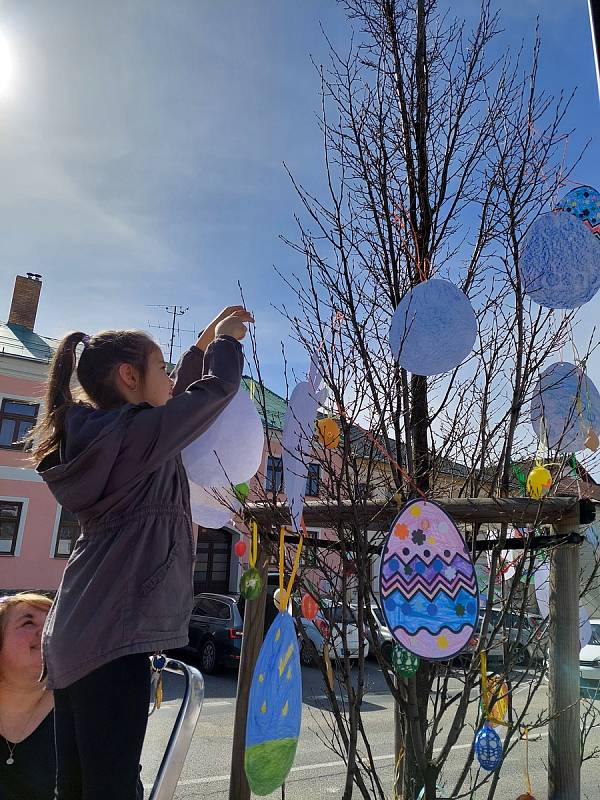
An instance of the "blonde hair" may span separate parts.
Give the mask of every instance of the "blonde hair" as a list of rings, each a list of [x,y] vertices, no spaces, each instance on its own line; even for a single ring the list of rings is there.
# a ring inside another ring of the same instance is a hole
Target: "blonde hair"
[[[10,610],[19,604],[23,604],[31,606],[40,610],[48,612],[52,605],[52,600],[48,597],[42,594],[34,592],[19,592],[18,594],[5,596],[0,598],[0,651],[3,645],[4,633]]]

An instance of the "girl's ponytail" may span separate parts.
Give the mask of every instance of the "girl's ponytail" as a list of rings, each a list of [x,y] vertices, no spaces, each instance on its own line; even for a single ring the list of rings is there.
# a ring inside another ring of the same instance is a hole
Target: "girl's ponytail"
[[[61,341],[51,361],[45,397],[43,414],[35,427],[28,436],[28,441],[32,443],[32,454],[37,462],[58,449],[64,430],[64,420],[67,409],[74,402],[71,390],[71,384],[76,363],[76,347],[87,339],[87,335],[82,332],[73,332],[65,336]]]

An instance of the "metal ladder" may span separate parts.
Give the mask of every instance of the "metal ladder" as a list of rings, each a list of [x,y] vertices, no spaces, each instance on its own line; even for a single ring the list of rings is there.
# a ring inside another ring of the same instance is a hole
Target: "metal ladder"
[[[149,800],[171,800],[174,796],[202,707],[204,698],[204,680],[202,674],[195,668],[176,660],[168,658],[165,670],[172,673],[182,675],[185,680],[185,689],[184,696],[152,789],[149,796]]]

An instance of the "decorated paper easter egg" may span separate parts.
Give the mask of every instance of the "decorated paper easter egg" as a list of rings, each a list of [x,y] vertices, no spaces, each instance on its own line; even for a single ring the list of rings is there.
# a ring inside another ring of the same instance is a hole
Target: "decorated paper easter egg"
[[[595,235],[600,235],[600,194],[597,190],[590,186],[585,185],[577,187],[566,193],[556,206],[556,210],[566,211],[572,214],[586,225]]]
[[[536,465],[529,473],[527,480],[527,492],[530,497],[534,499],[540,499],[546,496],[551,487],[552,481],[552,477],[550,471],[545,467],[541,465]]]
[[[245,755],[245,770],[251,790],[256,794],[262,796],[271,794],[283,784],[293,764],[300,732],[302,703],[302,686],[297,636],[292,616],[286,613],[279,613],[271,625],[261,648],[254,670],[250,691],[246,730]]]
[[[411,653],[400,645],[396,643],[393,647],[391,659],[392,666],[395,672],[402,677],[411,677],[415,675],[418,670],[420,662],[419,657]]]
[[[555,362],[546,368],[541,374],[534,389],[531,405],[531,421],[534,429],[541,441],[547,440],[548,448],[562,452],[578,452],[585,448],[590,428],[595,430],[600,428],[600,394],[592,381],[581,368],[568,362]]]
[[[498,734],[490,724],[485,723],[475,736],[475,751],[477,759],[481,767],[486,770],[491,772],[498,768],[502,762],[503,754],[503,748],[501,740]]]
[[[210,488],[199,486],[189,481],[191,513],[193,522],[203,527],[211,529],[219,529],[231,523],[234,513],[239,512],[240,505],[232,490],[228,487]]]
[[[339,425],[333,418],[325,418],[317,421],[317,429],[320,443],[325,447],[329,449],[334,449],[339,446],[341,434]]]
[[[245,482],[252,478],[258,470],[262,461],[264,441],[264,431],[262,422],[254,403],[244,389],[240,389],[234,397],[208,429],[182,451],[182,459],[190,480],[202,487],[227,487]]]
[[[405,294],[393,314],[389,334],[390,348],[401,366],[414,374],[426,376],[444,373],[457,367],[472,350],[477,334],[477,324],[475,314],[467,297],[459,288],[449,281],[438,279],[432,279],[419,284]]]
[[[380,571],[380,593],[382,609],[389,628],[397,642],[413,654],[429,660],[444,660],[454,657],[467,645],[473,634],[478,618],[478,590],[474,566],[463,538],[451,518],[434,501],[414,500],[405,505],[393,524],[383,548]]]
[[[240,580],[240,593],[248,600],[254,600],[258,598],[262,590],[263,583],[260,572],[256,568],[252,567],[244,572]]]
[[[600,242],[589,229],[571,214],[562,212],[551,212],[539,215],[532,224],[523,240],[519,264],[519,269],[524,291],[539,305],[550,308],[576,308],[590,301],[600,287]]]

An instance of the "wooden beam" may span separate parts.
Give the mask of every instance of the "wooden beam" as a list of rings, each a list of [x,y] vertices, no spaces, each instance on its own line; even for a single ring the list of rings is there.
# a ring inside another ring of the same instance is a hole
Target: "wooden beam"
[[[559,523],[571,526],[580,525],[579,500],[575,496],[561,497],[554,496],[540,501],[523,498],[445,498],[435,500],[457,523],[508,523],[515,526],[551,524]],[[348,501],[340,503],[325,503],[313,500],[306,500],[304,508],[304,521],[307,526],[326,527],[335,527],[339,524],[355,524],[363,526],[370,530],[387,530],[399,512],[395,502],[379,503],[374,502],[353,504]],[[282,503],[274,507],[270,503],[256,502],[247,504],[246,510],[261,526],[290,525],[290,520],[287,506]]]
[[[554,549],[551,558],[549,612],[549,679],[548,800],[580,800],[580,752],[581,738],[580,727],[579,600],[580,577],[579,562],[579,545],[565,544]],[[566,533],[565,526],[559,525],[556,533]]]

